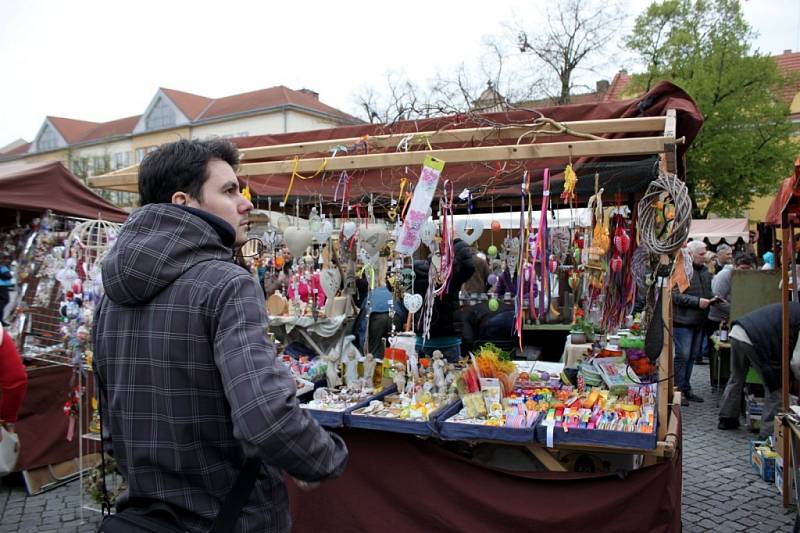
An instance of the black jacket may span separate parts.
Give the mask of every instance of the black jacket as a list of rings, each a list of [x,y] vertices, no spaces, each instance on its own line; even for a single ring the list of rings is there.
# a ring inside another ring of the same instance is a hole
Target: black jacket
[[[779,302],[761,307],[733,321],[733,325],[739,325],[745,330],[755,350],[758,360],[756,364],[762,371],[766,386],[770,390],[776,390],[781,387],[782,335],[782,306]],[[789,342],[790,357],[797,341],[800,330],[800,303],[790,301]]]
[[[700,298],[712,299],[713,295],[711,289],[712,275],[705,266],[701,266],[693,265],[694,272],[688,288],[682,294],[677,288],[673,288],[672,294],[673,304],[673,325],[685,327],[701,326],[707,317],[708,309],[701,309],[699,305]]]
[[[475,272],[475,265],[472,251],[468,245],[460,239],[455,239],[454,244],[454,261],[452,274],[447,292],[440,297],[435,297],[430,329],[430,338],[461,336],[461,322],[455,319],[454,314],[459,308],[459,292],[463,283],[469,279]],[[429,261],[414,261],[415,276],[414,285],[414,292],[424,297],[428,289]],[[425,310],[425,306],[416,313],[414,320],[414,328],[418,335],[422,335],[421,318]]]

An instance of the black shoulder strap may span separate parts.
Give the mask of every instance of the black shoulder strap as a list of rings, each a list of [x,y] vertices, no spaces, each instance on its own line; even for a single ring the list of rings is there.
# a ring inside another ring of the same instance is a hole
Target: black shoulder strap
[[[254,486],[257,476],[261,469],[261,460],[258,458],[248,458],[244,464],[236,482],[233,487],[227,495],[220,511],[213,523],[209,533],[227,533],[233,530],[243,507],[248,500]]]

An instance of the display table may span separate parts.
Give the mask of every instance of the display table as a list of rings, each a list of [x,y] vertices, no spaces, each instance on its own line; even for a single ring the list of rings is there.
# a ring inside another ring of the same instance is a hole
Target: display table
[[[567,335],[563,353],[561,361],[565,363],[565,368],[577,368],[577,363],[587,360],[587,352],[591,353],[593,344],[591,343],[572,344],[570,335]]]
[[[349,331],[355,318],[342,315],[334,317],[322,317],[315,319],[309,316],[269,316],[269,327],[281,341],[287,344],[292,336],[307,345],[319,356],[323,356],[334,346],[338,345]]]
[[[407,435],[349,428],[336,429],[347,444],[350,455],[345,473],[339,479],[324,483],[315,490],[304,492],[288,481],[294,532],[318,532],[322,531],[353,532],[390,530],[407,532],[462,531],[550,531],[679,532],[681,527],[682,452],[681,445],[680,409],[676,406],[674,412],[677,417],[677,445],[673,456],[660,463],[633,471],[623,478],[615,474],[590,474],[566,472],[511,472],[487,467],[445,449],[432,440]]]

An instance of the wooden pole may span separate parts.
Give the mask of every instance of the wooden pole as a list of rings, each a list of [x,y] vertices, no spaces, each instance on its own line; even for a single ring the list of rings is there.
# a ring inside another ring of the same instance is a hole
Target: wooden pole
[[[660,277],[661,307],[663,322],[663,341],[661,353],[658,360],[659,377],[658,392],[658,441],[664,441],[668,432],[669,408],[673,401],[674,385],[672,342],[671,288],[669,282],[669,277]],[[660,257],[660,266],[666,266],[670,265],[670,257],[663,253]]]
[[[788,220],[788,214],[785,209],[782,214],[781,227],[782,242],[781,273],[782,329],[782,355],[781,359],[782,379],[782,411],[785,412],[789,410],[790,381],[789,376],[789,361],[791,352],[790,341],[789,274],[788,270],[791,263],[789,255],[790,251],[789,240],[792,237]],[[793,466],[789,457],[784,457],[784,472],[782,492],[782,502],[784,507],[788,506],[791,501],[789,491],[789,472],[793,472]],[[790,450],[789,431],[783,431],[783,450]]]

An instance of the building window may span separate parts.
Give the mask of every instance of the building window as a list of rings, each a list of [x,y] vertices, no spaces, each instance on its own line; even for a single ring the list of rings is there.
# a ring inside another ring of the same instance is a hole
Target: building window
[[[145,148],[137,148],[136,151],[136,162],[137,164],[141,163],[144,158],[146,154]]]
[[[159,97],[146,119],[146,126],[147,130],[154,130],[174,126],[176,122],[176,119],[174,110],[164,99]]]
[[[47,125],[44,130],[37,143],[38,151],[45,151],[54,149],[58,147],[59,143],[58,135],[51,126]]]
[[[118,169],[130,166],[130,151],[125,151],[123,152],[119,152],[115,153],[115,168]]]

